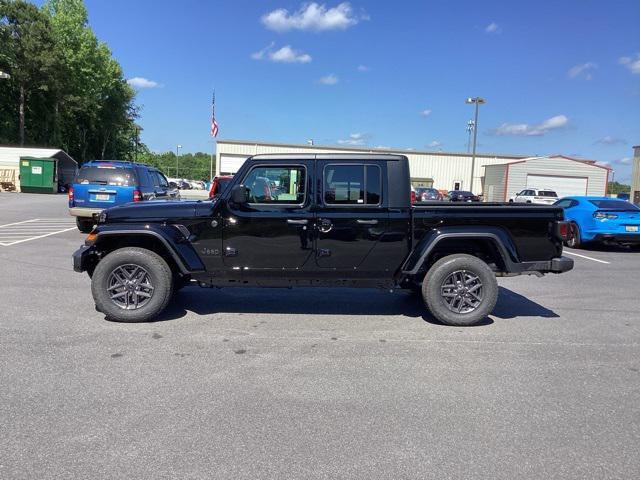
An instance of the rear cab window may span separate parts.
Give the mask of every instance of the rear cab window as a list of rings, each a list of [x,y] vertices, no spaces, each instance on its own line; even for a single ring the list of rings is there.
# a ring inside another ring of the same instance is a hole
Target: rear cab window
[[[94,166],[82,167],[79,171],[74,182],[77,184],[92,184],[116,186],[136,186],[136,178],[133,169],[106,165],[104,166]]]

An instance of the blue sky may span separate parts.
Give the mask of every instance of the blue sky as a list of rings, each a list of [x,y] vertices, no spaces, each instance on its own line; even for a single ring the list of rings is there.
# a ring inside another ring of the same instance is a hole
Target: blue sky
[[[179,2],[151,0],[87,0],[90,22],[98,37],[109,45],[130,80],[136,77],[142,109],[143,141],[156,151],[173,150],[180,143],[185,151],[211,151],[213,144],[209,135],[211,89],[215,87],[219,138],[301,143],[312,137],[317,144],[363,145],[453,151],[466,151],[466,124],[472,115],[472,107],[464,103],[466,96],[483,96],[488,102],[481,107],[478,135],[481,152],[537,154],[564,153],[609,162],[616,171],[616,179],[629,180],[632,145],[640,144],[640,3],[636,0],[596,1],[584,0],[511,2],[503,1],[366,1],[305,3],[290,0],[266,1],[183,0]]]

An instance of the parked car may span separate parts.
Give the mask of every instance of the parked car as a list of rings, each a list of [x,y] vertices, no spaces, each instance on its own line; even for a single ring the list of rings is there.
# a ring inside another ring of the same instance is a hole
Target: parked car
[[[210,189],[209,196],[211,198],[224,192],[225,189],[230,183],[234,176],[215,176]]]
[[[299,286],[400,288],[420,292],[428,308],[437,320],[450,325],[472,325],[490,315],[499,295],[496,276],[538,273],[561,273],[573,268],[573,260],[562,256],[562,243],[568,230],[561,208],[535,206],[434,203],[410,206],[409,160],[403,155],[300,154],[295,156],[259,155],[247,159],[228,187],[211,201],[175,202],[160,206],[155,202],[113,208],[101,213],[98,225],[72,257],[75,271],[90,273],[95,307],[113,321],[136,322],[155,319],[168,304],[174,291],[191,282],[203,287],[292,287]],[[279,193],[267,191],[269,178],[279,178]]]
[[[570,231],[565,245],[575,248],[588,242],[612,243],[626,245],[640,245],[640,208],[626,201],[607,197],[593,197],[578,196],[562,198],[554,204],[563,208],[565,213],[565,217],[570,223]]]
[[[97,215],[104,209],[130,202],[138,202],[155,199],[171,199],[180,198],[177,190],[171,188],[165,176],[155,168],[142,164],[123,161],[92,161],[84,164],[78,172],[73,184],[68,190],[69,208],[70,215],[75,216],[78,229],[82,232],[88,233],[96,222]]]
[[[451,202],[479,202],[480,198],[476,195],[469,191],[454,190],[454,191],[449,192],[449,198]]]
[[[548,189],[535,189],[529,188],[521,191],[509,199],[509,202],[551,205],[555,203],[558,199],[558,195],[555,191]]]
[[[422,187],[417,187],[416,190],[416,195],[417,201],[439,201],[443,200],[443,196],[438,190],[434,188]]]
[[[621,200],[630,201],[630,193],[618,193],[616,197],[616,198]]]

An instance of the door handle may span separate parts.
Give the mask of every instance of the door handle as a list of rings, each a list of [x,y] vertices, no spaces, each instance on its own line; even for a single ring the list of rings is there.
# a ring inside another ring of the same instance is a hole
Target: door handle
[[[365,220],[361,219],[357,219],[357,223],[363,225],[373,225],[378,224],[378,220],[377,219]]]
[[[306,219],[287,219],[287,223],[289,224],[296,225],[306,225],[308,224],[308,220]]]

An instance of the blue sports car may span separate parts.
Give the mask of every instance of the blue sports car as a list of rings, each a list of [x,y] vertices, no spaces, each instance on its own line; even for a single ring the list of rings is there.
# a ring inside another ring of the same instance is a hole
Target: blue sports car
[[[570,231],[566,243],[568,247],[576,248],[587,242],[598,242],[625,245],[640,245],[640,208],[627,201],[606,197],[574,196],[576,197],[565,197],[557,201],[554,205],[563,207],[565,215],[565,220],[570,221]]]

